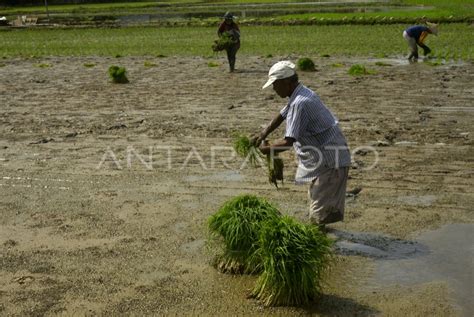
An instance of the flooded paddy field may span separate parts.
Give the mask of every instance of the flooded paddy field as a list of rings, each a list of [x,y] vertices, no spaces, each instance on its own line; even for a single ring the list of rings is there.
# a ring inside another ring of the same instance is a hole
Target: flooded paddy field
[[[212,256],[207,247],[206,220],[225,200],[242,193],[258,194],[277,204],[283,212],[305,221],[307,214],[307,187],[293,185],[295,160],[293,152],[283,154],[286,166],[284,186],[278,190],[268,183],[265,169],[242,167],[242,160],[231,154],[232,134],[237,131],[250,134],[258,131],[287,103],[270,90],[261,90],[270,66],[281,58],[297,59],[293,56],[264,57],[238,55],[236,73],[229,74],[224,56],[211,59],[218,66],[209,68],[210,59],[199,57],[124,57],[119,59],[103,57],[55,57],[35,59],[4,59],[0,71],[0,315],[100,314],[228,314],[297,316],[309,313],[336,316],[407,315],[460,316],[469,314],[469,285],[458,281],[472,277],[472,242],[474,157],[472,116],[474,112],[473,63],[450,63],[436,67],[387,59],[315,58],[318,72],[300,72],[300,81],[316,91],[339,119],[353,153],[353,165],[350,171],[349,190],[363,189],[347,198],[346,221],[332,226],[338,256],[319,300],[306,308],[277,307],[269,309],[246,297],[257,277],[221,275],[211,266]],[[115,63],[127,67],[130,84],[118,85],[109,82],[107,68]],[[376,70],[376,74],[352,78],[346,71],[355,62]],[[450,265],[455,257],[467,265],[465,270]],[[282,128],[273,134],[274,138],[283,136]]]

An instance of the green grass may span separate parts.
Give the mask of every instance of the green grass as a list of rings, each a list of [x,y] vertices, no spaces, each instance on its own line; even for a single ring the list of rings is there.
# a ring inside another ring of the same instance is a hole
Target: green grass
[[[59,29],[24,29],[0,31],[2,42],[0,46],[0,57],[31,56],[89,56],[93,55],[104,56],[158,56],[158,54],[168,56],[208,56],[213,53],[210,47],[215,37],[216,28],[200,27],[159,28],[149,27],[131,27],[125,28]],[[242,28],[242,45],[238,55],[266,55],[279,56],[291,54],[318,58],[322,53],[334,56],[400,56],[408,53],[407,45],[401,34],[408,25],[393,24],[395,25],[375,25],[299,26],[286,27],[282,26],[255,26]],[[434,51],[450,52],[450,56],[465,59],[474,59],[474,32],[471,26],[464,24],[449,24],[440,26],[440,33],[439,37],[429,36],[427,43]]]

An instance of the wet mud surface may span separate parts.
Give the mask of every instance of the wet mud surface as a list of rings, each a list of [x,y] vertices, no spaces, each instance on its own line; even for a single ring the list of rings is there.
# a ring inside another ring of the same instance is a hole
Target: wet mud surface
[[[348,196],[345,221],[331,227],[340,236],[337,260],[328,276],[323,296],[307,308],[266,308],[246,297],[255,280],[254,276],[231,276],[220,274],[211,266],[212,254],[206,244],[206,219],[226,200],[240,193],[259,194],[277,204],[284,213],[307,221],[307,187],[292,185],[295,168],[294,152],[285,153],[285,185],[278,190],[268,183],[265,169],[241,168],[242,160],[231,156],[232,132],[256,133],[286,104],[271,89],[261,91],[268,69],[278,59],[238,55],[237,73],[228,74],[224,57],[215,58],[57,58],[3,60],[0,74],[0,315],[87,314],[188,314],[301,315],[309,313],[334,316],[411,315],[454,316],[462,313],[453,296],[453,285],[437,276],[410,285],[389,283],[374,290],[368,286],[377,274],[378,262],[424,257],[434,247],[415,239],[419,233],[454,223],[472,223],[474,158],[472,125],[474,66],[470,64],[452,64],[434,67],[421,63],[413,65],[376,66],[377,60],[358,60],[346,58],[315,59],[318,72],[300,73],[301,81],[317,92],[338,118],[352,150],[354,163],[350,171],[349,189],[362,188],[361,192]],[[106,71],[110,65],[126,66],[130,84],[116,85],[109,82]],[[362,63],[378,72],[374,75],[353,78],[346,72],[354,63]],[[144,61],[152,61],[157,67],[145,67]],[[280,128],[272,137],[281,137],[284,131]],[[208,67],[210,60],[221,66]]]

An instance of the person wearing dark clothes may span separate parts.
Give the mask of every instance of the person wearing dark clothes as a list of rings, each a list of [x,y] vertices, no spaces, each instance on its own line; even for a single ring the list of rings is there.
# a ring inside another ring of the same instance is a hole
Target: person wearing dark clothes
[[[228,12],[223,16],[224,20],[220,25],[218,29],[218,36],[221,37],[226,31],[236,43],[228,48],[226,48],[227,56],[229,64],[230,72],[233,72],[235,69],[236,54],[240,47],[240,30],[238,26],[234,21],[234,17],[232,13]]]
[[[417,25],[419,26],[412,26],[408,28],[403,32],[403,36],[407,42],[410,48],[410,54],[407,60],[415,62],[418,60],[418,46],[422,47],[425,56],[432,52],[430,48],[424,44],[426,37],[430,34],[438,35],[438,29],[436,24],[431,23],[427,22],[427,26]]]

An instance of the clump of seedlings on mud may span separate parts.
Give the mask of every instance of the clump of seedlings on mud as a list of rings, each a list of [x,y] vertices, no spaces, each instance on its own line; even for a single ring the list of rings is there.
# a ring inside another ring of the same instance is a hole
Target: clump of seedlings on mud
[[[313,61],[309,58],[305,58],[307,57],[298,59],[297,64],[298,69],[302,71],[315,71],[316,69],[316,67]]]
[[[130,82],[126,76],[126,69],[123,67],[121,67],[113,65],[114,66],[110,66],[108,70],[109,75],[113,83],[121,83],[121,84]]]
[[[225,203],[216,213],[209,218],[209,230],[214,241],[217,239],[223,242],[224,250],[217,258],[216,265],[221,272],[236,274],[247,273],[260,273],[250,296],[260,301],[266,306],[293,306],[304,305],[313,300],[320,294],[323,274],[330,264],[332,257],[332,241],[319,231],[318,227],[313,225],[300,223],[288,216],[282,216],[278,210],[266,200],[252,195],[242,195],[234,198]]]
[[[350,75],[354,76],[358,76],[375,74],[375,71],[367,69],[365,66],[359,64],[355,64],[351,66],[348,72]]]
[[[224,245],[223,254],[217,257],[216,264],[219,271],[233,273],[253,273],[261,271],[262,267],[262,262],[257,253],[259,234],[262,224],[267,221],[276,219],[280,216],[279,211],[272,205],[264,199],[251,195],[241,195],[227,202],[213,215],[209,219],[209,228],[212,236],[222,238]]]
[[[258,256],[263,262],[263,272],[258,279],[252,293],[253,297],[262,301],[265,306],[293,306],[304,305],[320,295],[322,275],[329,266],[331,258],[331,248],[332,242],[314,225],[300,223],[290,217],[286,216],[273,221],[265,223],[260,231]]]
[[[213,44],[212,45],[212,51],[217,52],[225,50],[231,47],[235,44],[237,43],[237,41],[233,39],[232,35],[228,32],[223,32],[220,38],[216,40],[215,40]]]
[[[234,148],[238,155],[244,158],[249,162],[252,167],[257,167],[260,161],[262,163],[264,155],[260,151],[254,142],[246,136],[238,133],[234,141]],[[273,184],[278,188],[277,180],[283,182],[283,174],[284,164],[282,158],[278,157],[277,153],[272,153],[266,156],[266,163],[267,165],[269,182]]]

